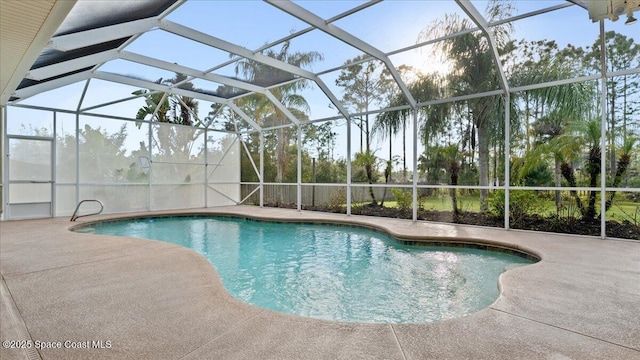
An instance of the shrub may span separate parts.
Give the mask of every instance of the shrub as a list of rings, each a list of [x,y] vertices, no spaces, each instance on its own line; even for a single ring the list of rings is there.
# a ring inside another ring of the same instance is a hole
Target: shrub
[[[413,195],[412,191],[405,189],[400,189],[392,188],[390,190],[396,201],[397,205],[400,210],[407,210],[412,208],[413,200]]]
[[[339,213],[346,203],[346,192],[345,188],[340,187],[337,191],[332,194],[329,203],[327,204],[330,209]]]
[[[575,225],[577,221],[581,216],[580,211],[573,197],[563,193],[560,205],[558,209],[558,218],[564,222],[565,226],[571,227]]]
[[[544,210],[543,200],[533,191],[510,191],[510,197],[509,216],[513,222],[519,222],[526,216],[532,214],[539,213]],[[503,218],[505,214],[505,192],[501,190],[496,192],[494,196],[490,201],[491,210],[496,215]]]

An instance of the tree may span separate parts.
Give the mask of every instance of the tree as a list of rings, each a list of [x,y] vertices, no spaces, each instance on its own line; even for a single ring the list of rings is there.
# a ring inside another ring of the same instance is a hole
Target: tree
[[[110,182],[121,181],[126,178],[125,169],[129,168],[128,164],[130,163],[126,157],[126,150],[124,146],[124,142],[127,136],[126,124],[123,124],[117,132],[110,134],[104,129],[100,127],[93,128],[89,125],[85,125],[83,129],[79,131],[79,140],[80,168],[85,170],[81,173],[87,176],[91,176],[93,181]],[[89,179],[81,179],[86,181]]]
[[[453,186],[458,185],[458,177],[461,167],[460,165],[458,145],[456,144],[451,144],[441,149],[441,153],[446,162],[446,171],[449,177],[449,184]],[[454,215],[455,216],[459,215],[460,213],[457,202],[457,189],[453,188],[449,188],[449,192],[452,203],[452,207]]]
[[[495,60],[488,39],[481,32],[475,31],[448,38],[436,43],[436,47],[440,50],[444,58],[452,64],[453,71],[448,78],[449,87],[453,95],[458,96],[480,93],[500,88],[496,59]],[[498,97],[486,97],[467,100],[465,103],[477,137],[479,180],[479,186],[489,186],[489,164],[488,159],[490,130],[496,120],[501,119],[500,112],[502,99]],[[419,41],[465,31],[476,27],[473,22],[456,14],[447,14],[444,18],[433,23],[420,33]],[[508,24],[504,24],[491,27],[492,35],[495,40],[498,52],[503,54],[512,48],[509,35],[512,27]],[[497,1],[490,1],[485,10],[485,17],[489,23],[510,16],[513,7],[508,3]],[[480,190],[481,211],[487,211],[488,207],[486,199],[489,192],[485,189]]]
[[[335,84],[343,88],[342,104],[353,113],[362,113],[359,122],[354,123],[360,128],[360,150],[354,162],[364,167],[368,183],[372,185],[377,158],[371,148],[372,134],[369,111],[372,106],[381,102],[389,91],[391,80],[385,67],[378,61],[371,60],[363,62],[367,55],[361,55],[346,62],[347,67],[342,70]],[[372,199],[372,204],[377,204],[373,190],[370,186],[369,193]]]
[[[375,175],[377,171],[377,165],[378,159],[374,152],[368,151],[364,153],[359,152],[355,154],[354,164],[358,165],[363,167],[365,171],[366,177],[368,180],[369,184],[373,184]],[[371,205],[378,205],[373,189],[370,185],[369,190],[369,194],[372,200]]]
[[[325,123],[320,125],[316,124],[311,124],[307,126],[303,127],[303,136],[302,143],[306,146],[311,146],[315,157],[320,161],[328,161],[333,159],[333,150],[336,144],[336,139],[337,133],[332,130],[332,126],[330,122]]]
[[[242,59],[236,63],[235,69],[236,74],[244,76],[248,81],[259,86],[271,86],[281,83],[286,84],[267,90],[299,120],[306,120],[309,109],[308,103],[298,92],[308,87],[310,82],[303,80],[294,81],[294,74],[248,59]],[[243,98],[239,102],[240,107],[246,106],[247,102],[252,102],[253,112],[258,123],[264,124],[268,122],[276,126],[290,124],[289,120],[283,112],[263,95],[251,95]],[[316,51],[306,52],[289,52],[290,42],[283,43],[279,51],[271,49],[265,50],[264,55],[271,57],[283,62],[299,67],[305,67],[323,59],[322,55]],[[293,132],[290,127],[280,127],[277,131],[276,161],[277,167],[276,182],[282,182],[289,163],[289,148]]]
[[[631,158],[634,147],[636,142],[636,138],[632,137],[628,137],[622,147],[616,167],[616,172],[613,179],[612,187],[617,187],[621,184],[629,166],[631,162]],[[605,208],[606,212],[612,205],[617,191],[612,191],[606,201]]]
[[[198,102],[190,97],[166,93],[155,93],[145,89],[133,91],[133,95],[145,95],[145,105],[136,112],[136,119],[143,120],[148,115],[152,115],[151,120],[162,124],[152,126],[152,134],[153,138],[151,147],[155,147],[157,156],[168,162],[173,162],[167,170],[166,176],[175,178],[182,175],[187,171],[184,164],[178,162],[186,162],[201,155],[204,149],[198,149],[198,154],[194,154],[195,141],[201,134],[203,130],[186,131],[167,124],[183,125],[193,127],[198,127],[202,125],[196,114],[198,110]],[[176,73],[173,78],[165,80],[161,78],[154,83],[172,86],[178,86],[183,89],[195,90],[193,84],[187,80],[187,75]],[[139,128],[143,122],[137,122]],[[186,180],[191,176],[187,174]]]
[[[154,92],[144,89],[133,91],[133,95],[144,95],[145,99],[145,106],[139,109],[136,115],[136,119],[142,120],[148,115],[153,115],[152,121],[163,122],[185,125],[189,126],[200,125],[199,121],[196,116],[198,108],[198,102],[194,99],[190,97],[159,92]],[[176,73],[173,79],[159,79],[154,82],[157,84],[162,84],[171,86],[176,85],[183,89],[194,90],[193,84],[187,80],[187,75]]]
[[[198,102],[194,99],[190,97],[179,95],[174,95],[169,97],[170,101],[170,105],[171,115],[169,119],[172,123],[190,126],[199,126],[200,123],[196,116],[198,109]],[[164,81],[168,85],[177,86],[182,89],[189,90],[196,90],[193,84],[189,81],[187,81],[187,76],[176,72],[174,78]]]
[[[638,104],[631,100],[633,95],[639,93],[640,75],[635,74],[616,77],[607,78],[607,92],[608,110],[607,108],[609,171],[612,177],[616,175],[616,147],[627,142],[630,135],[628,129],[630,115],[634,113],[633,109],[637,109]],[[629,38],[614,31],[607,31],[605,35],[605,68],[607,73],[630,69],[638,67],[640,62],[640,45],[635,42],[633,38]],[[587,57],[595,71],[601,71],[601,48],[600,39],[596,39]],[[618,143],[616,143],[619,132],[623,133]]]
[[[575,171],[575,164],[581,164],[587,176],[588,187],[597,188],[601,172],[601,158],[602,154],[600,145],[601,133],[599,119],[585,122],[580,122],[567,125],[563,133],[540,145],[530,152],[525,159],[521,172],[525,173],[545,162],[549,155],[560,160],[561,174],[570,187],[578,187]],[[586,205],[575,190],[571,190],[570,193],[583,219],[592,221],[596,216],[596,205],[598,190],[589,191]],[[618,186],[624,177],[631,159],[631,154],[635,141],[633,137],[621,150],[620,157],[617,163],[617,170],[613,182],[614,186]],[[612,191],[606,203],[605,211],[611,207],[615,195]]]
[[[516,94],[514,101],[520,105],[518,112],[526,125],[525,136],[525,149],[528,154],[536,145],[546,143],[563,134],[565,127],[571,124],[582,122],[593,115],[593,100],[596,94],[595,90],[589,83],[573,83],[526,91]],[[559,50],[554,42],[542,42],[529,43],[521,42],[519,48],[525,48],[521,52],[520,60],[522,65],[516,67],[511,76],[510,80],[514,86],[520,86],[554,81],[560,79],[566,79],[579,76],[583,70],[580,66],[576,66],[577,58],[582,52],[571,46],[564,49]],[[555,150],[554,164],[555,186],[560,187],[562,176],[561,166],[562,158]],[[561,191],[555,191],[555,201],[558,211],[561,206]]]
[[[402,145],[403,153],[402,157],[403,165],[403,182],[407,182],[408,178],[407,174],[406,153],[406,130],[412,115],[412,109],[402,109],[404,110],[390,111],[381,113],[375,120],[373,128],[373,132],[381,135],[382,138],[389,137],[391,146],[391,137],[402,131]],[[420,131],[422,135],[421,139],[428,149],[430,135],[441,129],[442,125],[449,116],[450,105],[447,103],[443,104],[422,107],[418,110]],[[421,102],[440,98],[444,96],[443,80],[438,74],[417,74],[417,79],[408,84],[409,91],[417,102]],[[405,105],[406,101],[404,94],[398,92],[394,97],[390,98],[387,107],[390,108]],[[390,150],[390,161],[391,159],[391,148]]]
[[[371,131],[369,113],[371,106],[381,101],[388,88],[390,79],[385,74],[382,63],[374,60],[363,62],[367,55],[361,55],[344,62],[348,66],[341,71],[339,76],[336,80],[336,85],[343,87],[343,92],[342,101],[343,105],[353,113],[364,113],[356,124],[360,129],[360,153],[366,153],[371,151]],[[363,139],[365,145],[363,148]]]

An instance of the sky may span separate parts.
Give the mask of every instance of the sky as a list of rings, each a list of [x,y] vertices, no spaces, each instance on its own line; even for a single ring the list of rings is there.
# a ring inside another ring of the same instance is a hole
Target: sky
[[[188,1],[166,18],[250,49],[256,49],[291,33],[309,27],[305,23],[261,1]],[[417,1],[390,0],[378,4],[332,23],[386,53],[387,52],[415,44],[421,31],[445,14],[453,14],[467,18],[454,1],[431,0]],[[531,40],[553,39],[562,47],[571,44],[582,47],[592,45],[599,33],[599,24],[590,21],[586,10],[575,5],[558,11],[514,22],[513,38]],[[156,29],[144,34],[124,50],[206,71],[231,57],[228,53]],[[317,72],[342,65],[347,60],[362,53],[358,50],[318,30],[314,30],[291,41],[290,52],[319,51],[325,59],[308,69]],[[21,103],[75,110],[84,86],[84,81],[26,99]],[[95,79],[91,80],[82,108],[118,99],[138,89]],[[435,55],[432,48],[428,47],[390,56],[394,65],[408,64],[424,72],[444,69],[448,65]],[[105,65],[98,70],[137,76],[153,81],[159,78],[172,78],[173,73],[117,59]],[[294,2],[326,19],[363,3],[362,1],[329,1],[308,0]],[[302,93],[310,105],[310,119],[319,119],[338,115],[329,100],[316,85]],[[133,118],[144,102],[143,98],[94,110],[93,112]],[[518,0],[513,3],[515,7],[514,16],[567,2],[559,0]],[[613,30],[640,40],[640,25],[623,26],[624,17],[617,22],[605,21],[606,30]],[[339,99],[343,91],[335,85],[339,70],[320,77]],[[346,144],[344,131],[340,135],[335,153],[339,156],[346,154]],[[388,142],[376,141],[374,147],[383,158],[388,156]],[[15,121],[9,108],[9,132],[19,132],[20,121]],[[213,72],[221,75],[235,76],[234,67],[230,65]],[[200,118],[207,115],[211,103],[200,101]],[[127,145],[131,150],[137,150],[140,136],[132,136]],[[354,151],[358,150],[360,139],[354,126],[352,143]],[[95,118],[95,123],[99,123],[110,131],[116,131],[120,124],[109,126]],[[471,0],[481,13],[488,2]],[[197,80],[195,86],[212,90],[216,87]],[[396,138],[393,152],[397,155],[401,154],[400,140]],[[20,114],[21,110],[15,110],[13,114]],[[410,150],[408,164],[412,161]]]

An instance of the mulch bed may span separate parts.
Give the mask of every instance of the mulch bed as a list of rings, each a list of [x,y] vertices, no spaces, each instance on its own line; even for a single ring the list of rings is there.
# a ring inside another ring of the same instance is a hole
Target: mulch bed
[[[600,236],[600,219],[587,220],[554,216],[545,217],[537,215],[529,215],[511,223],[510,227],[516,229],[532,230],[545,232]],[[504,219],[491,214],[486,214],[474,212],[462,212],[456,215],[449,211],[436,211],[419,209],[417,214],[419,220],[492,227],[504,227]],[[353,206],[351,213],[355,215],[360,215],[407,219],[412,219],[412,211],[370,204],[361,206]],[[628,221],[619,222],[615,221],[606,221],[607,237],[640,240],[640,224],[634,224]],[[335,213],[346,213],[346,208],[332,208],[325,206],[302,206],[303,210],[317,211]],[[296,204],[274,203],[264,204],[269,207],[292,208],[297,208]]]

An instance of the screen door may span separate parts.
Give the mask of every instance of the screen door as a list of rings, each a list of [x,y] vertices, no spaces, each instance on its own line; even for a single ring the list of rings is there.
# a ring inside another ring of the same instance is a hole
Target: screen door
[[[7,200],[8,218],[13,219],[40,218],[53,216],[52,211],[53,207],[53,139],[45,137],[9,136],[9,142],[8,161],[9,165],[8,178],[9,191]]]

